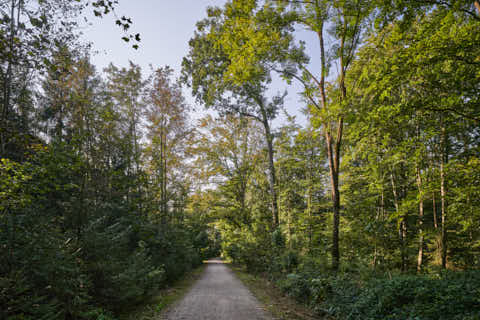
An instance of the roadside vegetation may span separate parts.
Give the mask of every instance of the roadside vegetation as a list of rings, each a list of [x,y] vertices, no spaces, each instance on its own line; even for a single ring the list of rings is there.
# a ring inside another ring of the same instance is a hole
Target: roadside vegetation
[[[269,280],[265,275],[252,274],[245,271],[243,267],[231,265],[231,267],[235,273],[260,302],[268,313],[269,312],[275,319],[288,320],[300,320],[317,319],[316,315],[301,301],[296,301],[295,298],[287,295],[279,288],[273,280]]]
[[[199,279],[207,265],[203,264],[198,267],[188,272],[180,279],[165,288],[162,289],[157,292],[150,298],[143,301],[138,305],[134,306],[129,306],[129,309],[121,311],[119,318],[121,320],[150,320],[159,319],[161,315],[168,311],[167,310],[184,297],[194,283]]]

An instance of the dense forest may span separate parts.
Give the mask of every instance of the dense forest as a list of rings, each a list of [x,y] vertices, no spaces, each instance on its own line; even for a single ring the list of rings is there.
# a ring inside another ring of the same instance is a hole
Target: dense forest
[[[116,319],[124,307],[135,304],[179,278],[207,258],[220,255],[251,272],[271,279],[279,288],[327,319],[480,319],[480,2],[464,0],[230,0],[222,7],[208,7],[205,19],[198,22],[177,80],[172,67],[152,67],[147,72],[134,62],[122,67],[111,64],[99,72],[92,63],[90,45],[79,40],[78,21],[90,9],[98,16],[115,14],[116,1],[52,0],[9,0],[0,2],[0,319]],[[293,84],[302,88],[294,100],[307,119],[305,126],[285,110],[287,91],[272,95],[279,82],[286,87]],[[127,49],[142,49],[139,34],[130,34],[131,20],[124,16],[116,20]],[[200,119],[194,119],[194,107],[213,111]],[[315,42],[297,40],[299,31],[311,33]],[[192,93],[196,105],[189,105],[186,94]]]

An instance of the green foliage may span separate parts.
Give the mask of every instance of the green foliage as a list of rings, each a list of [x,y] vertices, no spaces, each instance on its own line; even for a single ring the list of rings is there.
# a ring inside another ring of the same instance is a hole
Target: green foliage
[[[293,297],[299,301],[305,302],[309,297],[311,295],[311,291],[307,281],[303,277],[299,275],[294,273],[289,273],[284,280],[279,283],[279,287],[289,295]]]
[[[44,80],[42,103],[36,125],[45,128],[48,143],[39,138],[8,142],[20,146],[14,157],[3,151],[0,161],[0,268],[0,319],[59,319],[111,320],[124,308],[141,301],[181,276],[217,250],[209,250],[214,245],[208,235],[209,229],[205,221],[195,218],[196,212],[185,212],[188,185],[182,178],[170,179],[164,190],[175,204],[162,211],[162,220],[154,208],[159,203],[151,195],[155,181],[147,179],[146,151],[140,146],[142,107],[148,102],[140,99],[144,84],[140,68],[132,64],[129,69],[117,69],[112,65],[108,71],[111,77],[107,86],[99,76],[86,57],[79,58],[64,48],[67,58],[59,54],[59,64],[66,68],[52,69]],[[180,160],[167,163],[173,172],[182,165]],[[169,150],[172,157],[181,150]],[[168,95],[171,88],[167,86],[163,95]],[[164,109],[163,113],[174,113]]]
[[[272,246],[278,250],[284,249],[285,247],[285,238],[281,230],[280,229],[276,229],[272,234]]]
[[[354,319],[357,314],[359,318],[372,319],[473,319],[479,316],[480,293],[477,287],[480,279],[478,272],[456,273],[446,273],[439,277],[429,276],[396,276],[391,279],[373,279],[366,283],[355,303],[349,312],[349,317]]]
[[[320,315],[328,314],[339,319],[412,319],[475,319],[479,316],[480,296],[478,285],[480,280],[478,271],[456,273],[452,272],[428,276],[402,275],[370,277],[362,280],[353,274],[343,274],[331,275],[327,273],[314,275],[300,271],[300,273],[290,273],[276,283],[284,292],[301,302],[311,306]]]

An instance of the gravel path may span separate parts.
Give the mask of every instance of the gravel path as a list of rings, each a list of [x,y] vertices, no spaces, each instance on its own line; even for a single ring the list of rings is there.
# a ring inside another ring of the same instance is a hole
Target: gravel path
[[[267,315],[259,303],[249,291],[224,263],[219,260],[209,260],[207,267],[202,276],[194,285],[183,299],[168,311],[164,318],[168,320],[273,320],[273,318]]]

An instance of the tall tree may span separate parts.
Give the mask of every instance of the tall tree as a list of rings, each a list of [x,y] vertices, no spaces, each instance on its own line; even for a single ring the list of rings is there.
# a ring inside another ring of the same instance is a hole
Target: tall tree
[[[186,172],[178,171],[181,167],[183,161],[186,157],[188,139],[190,139],[192,132],[188,122],[188,112],[190,108],[186,102],[179,83],[172,80],[172,76],[173,70],[168,67],[164,67],[155,70],[149,81],[145,97],[147,121],[147,137],[149,141],[147,149],[148,158],[150,162],[151,178],[155,177],[152,186],[158,193],[161,218],[164,224],[170,215],[169,200],[173,200],[175,183],[183,183],[183,176]]]
[[[111,64],[104,70],[107,76],[109,93],[114,99],[115,104],[125,118],[122,122],[126,124],[124,131],[124,136],[127,141],[126,146],[127,150],[125,150],[128,161],[127,167],[132,175],[139,171],[140,161],[140,142],[142,138],[142,119],[144,111],[144,104],[142,100],[143,91],[145,86],[145,82],[142,78],[141,70],[139,66],[129,61],[129,68],[118,68]]]
[[[268,63],[273,60],[270,56],[272,52],[284,52],[274,49],[279,46],[289,46],[291,36],[280,28],[270,24],[266,17],[274,14],[273,10],[259,13],[257,19],[263,31],[269,32],[269,36],[279,41],[269,42],[273,47],[263,45],[256,48],[263,56],[263,60],[249,60],[246,55],[242,58],[239,53],[254,47],[247,43],[251,36],[255,34],[258,26],[247,22],[256,6],[254,2],[248,1],[233,1],[226,4],[224,8],[210,8],[208,12],[209,18],[199,22],[195,35],[190,41],[190,51],[183,61],[183,79],[192,87],[193,95],[207,107],[212,107],[224,114],[236,114],[253,118],[263,125],[269,160],[268,173],[271,198],[272,224],[275,229],[279,223],[274,156],[274,138],[270,122],[277,115],[278,109],[282,106],[285,95],[281,94],[276,95],[269,101],[267,97],[268,86],[271,81],[271,69]]]
[[[302,73],[301,77],[287,68],[277,70],[288,79],[296,78],[305,86],[304,95],[318,114],[315,121],[322,129],[325,140],[328,163],[330,171],[330,185],[333,216],[332,241],[332,269],[337,270],[340,263],[339,238],[340,220],[340,195],[339,186],[342,143],[345,116],[348,112],[347,87],[347,74],[365,30],[366,21],[372,10],[371,2],[358,0],[350,1],[287,1],[278,1],[280,8],[289,7],[295,12],[295,22],[306,27],[315,33],[320,44],[320,69],[317,73],[295,55],[291,55],[291,60]],[[330,66],[334,61],[337,65],[338,73],[332,87],[328,87],[328,78],[330,74]],[[327,40],[332,44],[329,49],[326,44]]]

